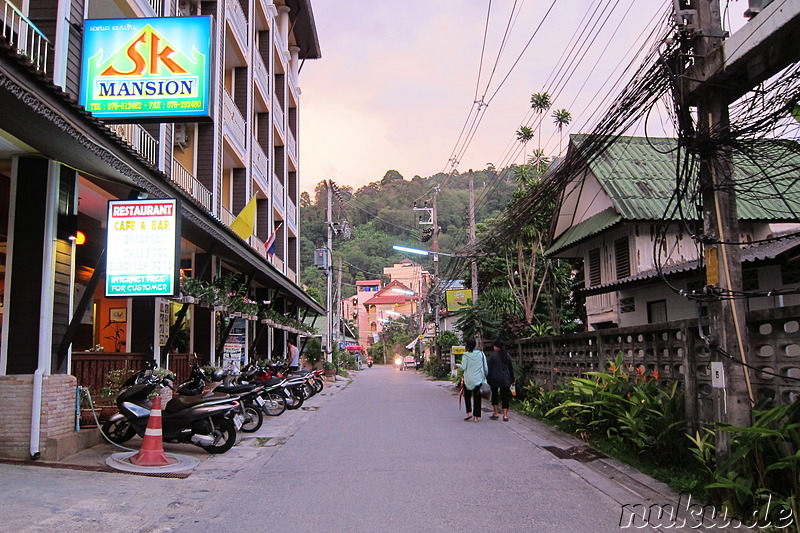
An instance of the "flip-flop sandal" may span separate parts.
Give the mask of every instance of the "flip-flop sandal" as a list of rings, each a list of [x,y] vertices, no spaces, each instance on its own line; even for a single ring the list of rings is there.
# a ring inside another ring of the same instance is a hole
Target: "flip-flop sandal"
[[[508,417],[504,417],[503,420],[504,422],[508,422],[509,420],[509,418]]]
[[[490,419],[494,420],[498,420],[500,418],[499,415],[492,415],[491,414]]]
[[[469,421],[473,418],[472,415],[470,415],[466,417],[465,416],[464,421]]]

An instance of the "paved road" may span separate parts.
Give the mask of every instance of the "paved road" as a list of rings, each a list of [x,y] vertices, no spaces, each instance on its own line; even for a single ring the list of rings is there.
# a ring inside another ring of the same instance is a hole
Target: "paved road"
[[[508,423],[489,420],[487,412],[479,423],[465,422],[452,388],[416,372],[377,366],[358,373],[352,383],[339,382],[308,402],[310,409],[267,419],[263,428],[224,455],[208,456],[189,446],[164,446],[169,451],[196,454],[203,462],[186,480],[0,464],[0,489],[6,510],[2,530],[18,532],[214,532],[398,532],[457,531],[606,532],[619,530],[620,502],[631,493],[583,471],[576,461],[559,459],[540,447],[548,438],[516,419]],[[101,462],[111,449],[100,446],[72,462]]]

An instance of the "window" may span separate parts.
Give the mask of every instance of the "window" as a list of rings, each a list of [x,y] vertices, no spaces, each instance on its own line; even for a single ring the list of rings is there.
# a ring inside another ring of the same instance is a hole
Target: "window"
[[[628,297],[624,298],[619,298],[619,313],[628,313],[635,312],[635,301],[634,297]]]
[[[743,291],[755,291],[759,289],[758,270],[754,269],[750,269],[748,270],[744,270],[742,273]]]
[[[616,279],[622,279],[630,276],[631,271],[630,266],[630,258],[628,240],[628,236],[615,240],[614,244],[616,267]]]
[[[665,322],[668,320],[667,315],[667,311],[666,300],[649,301],[647,305],[648,323],[656,323]]]
[[[800,262],[792,262],[794,263],[782,264],[781,267],[781,277],[783,285],[791,285],[795,284],[800,283]]]
[[[589,267],[589,286],[596,286],[600,285],[601,281],[600,248],[590,250],[588,254]]]

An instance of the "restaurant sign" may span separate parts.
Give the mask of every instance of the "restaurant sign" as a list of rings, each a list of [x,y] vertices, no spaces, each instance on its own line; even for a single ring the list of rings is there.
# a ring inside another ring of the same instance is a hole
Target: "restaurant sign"
[[[176,199],[111,200],[108,207],[106,257],[106,297],[153,296],[175,296],[178,286],[180,232],[179,227],[179,207]]]
[[[177,17],[171,18],[109,19],[86,20],[84,30],[80,103],[95,116],[104,120],[115,122],[156,120],[162,122],[206,119],[210,117],[209,89],[212,17]]]

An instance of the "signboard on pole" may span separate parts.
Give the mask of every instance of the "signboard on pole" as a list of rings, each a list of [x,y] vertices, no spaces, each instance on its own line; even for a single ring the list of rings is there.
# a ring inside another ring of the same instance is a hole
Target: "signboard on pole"
[[[178,288],[179,273],[180,219],[177,199],[111,200],[108,207],[106,257],[106,279],[105,296],[110,297],[158,296],[169,297],[174,296]]]
[[[149,18],[87,20],[84,24],[80,104],[97,117],[107,121],[126,122],[157,121],[161,122],[194,121],[210,118],[210,78],[212,27],[212,17]]]
[[[467,306],[467,301],[472,299],[472,289],[460,289],[456,290],[445,290],[446,302],[446,307],[448,312],[454,312],[459,310],[466,306]]]

